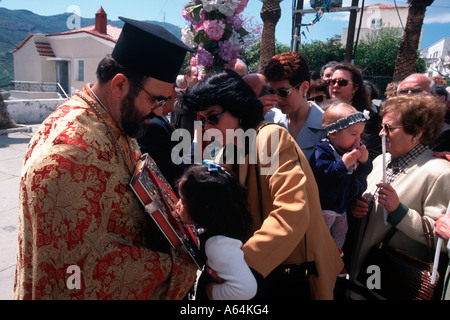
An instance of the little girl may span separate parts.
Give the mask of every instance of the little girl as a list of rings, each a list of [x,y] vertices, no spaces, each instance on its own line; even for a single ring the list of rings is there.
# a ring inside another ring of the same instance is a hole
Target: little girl
[[[177,204],[177,208],[180,218],[184,223],[197,225],[197,227],[205,230],[200,236],[200,249],[206,256],[208,266],[217,273],[218,278],[225,280],[221,283],[212,282],[206,285],[206,294],[209,299],[220,300],[240,300],[251,299],[256,295],[257,287],[256,280],[244,259],[244,255],[241,249],[243,240],[248,238],[252,219],[247,207],[242,187],[234,176],[224,168],[212,161],[203,160],[204,165],[193,165],[188,168],[179,180],[178,187],[180,198]],[[199,284],[197,290],[197,298],[203,294],[203,287]]]
[[[340,100],[335,100],[323,115],[322,124],[327,133],[327,138],[316,144],[310,160],[311,167],[315,175],[319,190],[320,199],[325,221],[336,244],[342,250],[348,229],[346,210],[353,199],[361,197],[367,186],[367,177],[372,169],[372,163],[369,159],[369,153],[360,139],[363,132],[368,115],[357,111],[354,107]]]

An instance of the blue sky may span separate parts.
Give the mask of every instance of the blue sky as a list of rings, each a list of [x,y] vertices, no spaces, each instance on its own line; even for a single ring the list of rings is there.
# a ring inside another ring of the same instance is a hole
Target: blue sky
[[[69,7],[75,5],[79,7],[82,17],[92,17],[101,5],[108,15],[108,19],[118,20],[118,15],[140,20],[153,20],[169,22],[180,27],[184,26],[186,22],[181,15],[181,11],[187,0],[130,0],[126,1],[114,0],[7,0],[0,0],[0,7],[11,9],[26,9],[41,15],[52,15],[66,12]],[[423,29],[422,48],[430,45],[445,37],[450,37],[450,0],[435,0],[433,4],[427,8]],[[304,28],[302,28],[307,38],[302,37],[302,42],[306,43],[316,40],[324,41],[332,37],[336,34],[342,34],[342,29],[348,27],[348,19],[349,13],[325,13],[323,17],[316,25],[309,27],[309,32]],[[283,0],[281,3],[282,15],[277,25],[276,34],[277,40],[290,46],[291,38],[292,14],[292,0]],[[262,23],[259,13],[263,3],[259,0],[250,0],[244,13],[249,16],[253,16],[255,20]],[[407,5],[407,0],[365,0],[365,5],[380,3],[390,4]],[[306,13],[303,17],[303,24],[311,21],[315,16]],[[350,6],[352,0],[343,0],[343,6]],[[310,8],[308,0],[304,0],[304,8]],[[359,0],[360,6],[364,0]]]

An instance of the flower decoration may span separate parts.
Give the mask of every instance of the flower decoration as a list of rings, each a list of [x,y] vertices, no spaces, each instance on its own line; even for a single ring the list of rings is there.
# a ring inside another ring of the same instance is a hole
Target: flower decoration
[[[248,0],[196,0],[186,3],[182,13],[183,17],[189,23],[182,31],[182,40],[185,44],[193,49],[197,53],[190,59],[190,65],[197,67],[200,80],[208,73],[224,69],[233,69],[239,55],[239,51],[245,40],[248,33],[243,26],[245,22],[241,15],[247,5]]]

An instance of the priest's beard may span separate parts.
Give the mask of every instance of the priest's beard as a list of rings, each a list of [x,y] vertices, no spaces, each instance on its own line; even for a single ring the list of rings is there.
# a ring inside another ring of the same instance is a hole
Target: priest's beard
[[[156,115],[152,112],[145,116],[144,117],[140,116],[136,109],[134,101],[135,99],[135,95],[133,95],[129,92],[122,102],[122,105],[120,110],[121,116],[122,128],[125,134],[131,137],[135,138],[139,138],[143,136],[147,130],[147,126],[144,121],[156,117]]]

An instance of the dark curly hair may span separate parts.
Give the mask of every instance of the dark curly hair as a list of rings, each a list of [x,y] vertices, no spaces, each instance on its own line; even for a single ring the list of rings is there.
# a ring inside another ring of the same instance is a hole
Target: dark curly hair
[[[286,52],[273,56],[265,68],[264,73],[268,81],[277,81],[288,80],[291,85],[295,86],[305,81],[310,82],[310,73],[309,68],[305,59],[300,53],[296,52]]]
[[[190,217],[197,224],[201,227],[206,228],[208,236],[221,235],[245,241],[249,236],[252,218],[247,206],[244,188],[239,183],[237,178],[230,172],[220,169],[217,171],[209,171],[208,166],[195,164],[188,168],[178,182],[178,190]]]
[[[444,104],[438,101],[434,96],[425,94],[419,94],[417,95],[403,95],[390,98],[383,103],[381,107],[381,111],[380,115],[383,117],[387,112],[398,112],[401,116],[401,123],[405,132],[411,135],[416,136],[422,129],[423,131],[420,141],[423,145],[429,146],[434,142],[441,132],[446,109]]]
[[[254,92],[248,84],[235,72],[231,70],[224,70],[209,75],[191,87],[188,87],[185,92],[181,97],[181,102],[185,108],[190,109],[196,112],[207,110],[210,106],[218,105],[238,119],[240,119],[241,125],[244,130],[257,127],[258,123],[264,120],[262,103],[258,100]]]

